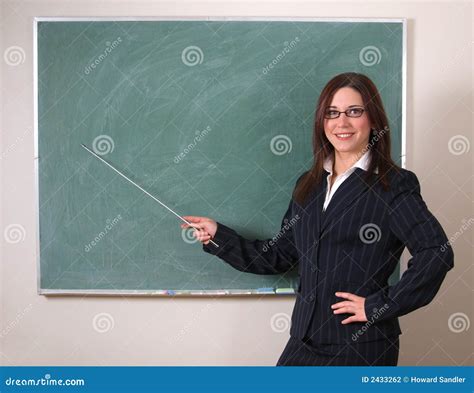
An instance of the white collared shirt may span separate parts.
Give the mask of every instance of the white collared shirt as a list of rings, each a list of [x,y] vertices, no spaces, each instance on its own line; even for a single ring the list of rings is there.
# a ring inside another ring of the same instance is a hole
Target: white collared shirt
[[[354,172],[356,168],[360,168],[367,172],[370,162],[370,152],[368,149],[362,156],[353,166],[348,169],[343,173],[337,176],[332,187],[330,187],[331,181],[333,174],[333,165],[332,158],[327,158],[323,164],[324,169],[330,174],[327,177],[327,190],[323,207],[323,211],[325,211],[333,196],[342,183]],[[378,169],[376,169],[374,173],[378,173]]]

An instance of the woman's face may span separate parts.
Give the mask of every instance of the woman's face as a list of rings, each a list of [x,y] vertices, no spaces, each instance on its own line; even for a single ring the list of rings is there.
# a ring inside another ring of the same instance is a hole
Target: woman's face
[[[341,113],[338,118],[332,119],[324,119],[324,128],[326,136],[337,152],[343,153],[358,154],[367,147],[369,139],[371,127],[366,110],[360,117],[355,118],[351,117],[347,117],[345,113]],[[351,106],[365,108],[363,104],[361,93],[347,86],[336,91],[330,105],[326,110],[346,111]],[[340,136],[345,134],[350,134],[347,138]]]

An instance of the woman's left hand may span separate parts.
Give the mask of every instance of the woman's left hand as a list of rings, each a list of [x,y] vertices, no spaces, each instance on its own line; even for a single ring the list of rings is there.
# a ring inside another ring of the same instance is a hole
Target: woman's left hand
[[[365,298],[358,296],[354,294],[343,292],[336,292],[335,295],[348,300],[340,302],[332,305],[331,307],[334,311],[334,314],[350,313],[355,314],[343,320],[341,323],[344,324],[355,322],[366,322],[367,320],[365,312]]]

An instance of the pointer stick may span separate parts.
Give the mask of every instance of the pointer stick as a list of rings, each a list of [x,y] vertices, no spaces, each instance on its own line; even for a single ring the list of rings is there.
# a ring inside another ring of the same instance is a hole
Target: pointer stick
[[[124,178],[142,191],[150,197],[159,203],[167,209],[184,222],[192,227],[196,230],[191,223],[175,212],[140,186],[134,182],[113,166],[83,144],[80,145],[94,156],[104,163]],[[213,240],[209,240],[215,247],[219,247]]]

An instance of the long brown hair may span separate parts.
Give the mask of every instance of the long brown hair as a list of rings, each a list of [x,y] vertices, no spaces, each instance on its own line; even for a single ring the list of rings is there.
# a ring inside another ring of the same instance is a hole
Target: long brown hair
[[[361,94],[364,106],[371,125],[371,132],[367,147],[371,152],[371,158],[368,170],[364,176],[364,181],[370,185],[375,181],[373,177],[377,176],[386,192],[389,188],[389,182],[386,175],[392,169],[399,170],[398,166],[392,159],[390,154],[391,148],[390,130],[387,118],[379,92],[374,83],[365,75],[352,72],[338,74],[328,82],[320,94],[316,109],[312,142],[314,162],[311,168],[299,181],[293,193],[293,199],[302,206],[309,195],[317,185],[321,183],[324,171],[323,164],[325,159],[329,157],[335,160],[334,148],[325,135],[324,126],[324,115],[327,107],[331,105],[333,97],[337,90],[344,87],[351,87]],[[374,174],[374,169],[378,167],[378,175]]]

